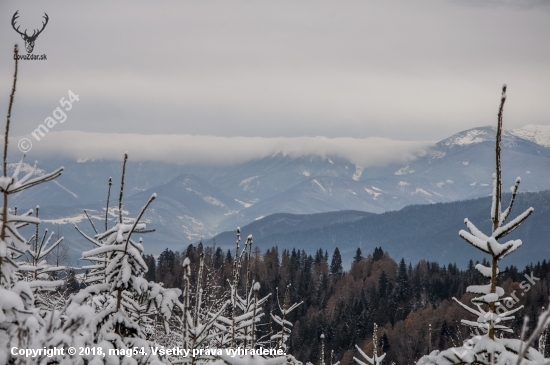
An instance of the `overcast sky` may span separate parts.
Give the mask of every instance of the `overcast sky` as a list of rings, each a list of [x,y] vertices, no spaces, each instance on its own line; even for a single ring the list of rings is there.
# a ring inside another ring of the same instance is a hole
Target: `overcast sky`
[[[23,48],[23,41],[11,27],[11,17],[19,9],[21,30],[40,27],[44,11],[49,15],[49,23],[36,42],[34,54],[47,54],[47,61],[21,61],[12,132],[13,136],[27,135],[49,116],[70,89],[81,97],[68,113],[67,122],[55,126],[55,132],[70,130],[107,133],[180,134],[209,136],[366,138],[377,137],[403,141],[438,141],[464,129],[495,124],[501,86],[505,81],[509,88],[505,116],[505,128],[512,129],[528,124],[550,124],[550,1],[465,1],[364,1],[309,1],[201,1],[31,2],[1,1],[0,7],[0,111],[5,115],[13,69],[12,48],[16,42]]]

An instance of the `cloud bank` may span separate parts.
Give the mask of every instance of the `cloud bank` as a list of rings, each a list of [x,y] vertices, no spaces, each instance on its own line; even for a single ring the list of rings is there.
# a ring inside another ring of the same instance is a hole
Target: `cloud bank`
[[[434,143],[423,141],[400,141],[374,137],[360,139],[356,138],[299,137],[288,138],[199,136],[178,134],[165,135],[119,134],[96,133],[76,131],[51,131],[38,141],[31,135],[10,138],[11,155],[17,154],[17,145],[22,138],[28,138],[33,144],[28,154],[29,159],[39,159],[46,157],[57,157],[75,159],[120,159],[124,152],[128,151],[133,161],[157,161],[184,164],[206,164],[213,165],[236,164],[273,155],[279,153],[293,157],[314,155],[322,157],[330,156],[343,158],[361,167],[381,166],[394,162],[406,162],[414,158]]]

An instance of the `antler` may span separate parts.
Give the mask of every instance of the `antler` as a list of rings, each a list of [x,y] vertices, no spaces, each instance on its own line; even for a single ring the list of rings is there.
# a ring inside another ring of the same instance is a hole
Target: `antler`
[[[19,18],[18,11],[16,11],[12,18],[12,25],[13,29],[21,35],[23,35],[27,36],[26,33],[27,32],[23,33],[19,31],[19,25],[16,29],[16,19]]]
[[[35,35],[36,29],[33,33],[33,36],[31,37],[36,37],[43,31],[46,26],[48,22],[49,18],[46,12],[45,15],[42,17],[45,18],[45,22],[43,22],[43,26],[41,30],[39,30]]]
[[[27,30],[23,33],[19,31],[19,27],[18,25],[16,29],[16,19],[19,18],[18,11],[16,11],[12,18],[12,26],[16,32],[17,32],[21,35],[26,37],[26,39],[33,40],[44,30],[49,20],[47,13],[42,17],[45,18],[45,22],[41,22],[43,23],[43,25],[42,29],[38,30],[34,30],[32,35],[30,37],[27,33]]]

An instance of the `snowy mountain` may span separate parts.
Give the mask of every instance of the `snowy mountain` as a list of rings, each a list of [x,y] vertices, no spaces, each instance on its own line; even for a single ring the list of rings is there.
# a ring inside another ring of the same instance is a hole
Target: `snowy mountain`
[[[513,135],[533,142],[545,147],[550,147],[550,125],[535,125],[531,124],[522,128],[510,131]]]
[[[367,214],[363,212],[349,211],[302,215],[276,214],[255,221],[241,228],[242,232],[253,235],[255,245],[259,246],[264,253],[269,248],[277,246],[279,250],[297,248],[313,255],[318,249],[327,250],[331,255],[335,247],[339,248],[344,262],[348,266],[359,246],[365,255],[373,252],[375,248],[380,246],[396,260],[403,258],[408,262],[415,263],[423,259],[444,264],[455,263],[464,268],[470,259],[481,261],[485,257],[482,252],[464,242],[458,235],[459,230],[464,229],[464,219],[479,222],[482,229],[491,229],[490,215],[491,197],[485,197],[467,201],[409,206],[397,211],[386,212],[381,214]],[[550,258],[550,248],[548,244],[550,229],[547,223],[550,219],[550,191],[518,194],[514,207],[519,213],[533,206],[535,210],[533,216],[526,220],[518,231],[510,234],[510,239],[522,238],[523,244],[514,254],[512,258],[505,258],[500,266],[513,265],[520,268],[530,263],[537,257],[541,260]],[[222,233],[214,237],[217,245],[226,249],[234,246],[235,230]],[[505,194],[503,201],[508,202],[511,194]]]
[[[129,162],[127,166],[124,209],[134,216],[147,196],[156,191],[159,197],[148,210],[146,217],[157,232],[144,238],[149,251],[157,253],[168,246],[178,249],[203,237],[207,238],[275,213],[310,214],[343,210],[355,210],[379,213],[401,209],[408,205],[458,201],[487,196],[492,192],[490,185],[494,162],[494,128],[482,127],[461,132],[439,142],[408,163],[363,168],[337,156],[308,156],[295,157],[279,154],[231,166],[187,165],[153,162]],[[58,224],[75,246],[87,244],[74,234],[72,225],[85,219],[83,208],[87,209],[100,219],[104,214],[108,178],[113,177],[112,204],[118,195],[121,161],[79,159],[75,161],[51,158],[41,160],[37,174],[65,165],[64,175],[54,181],[40,185],[26,194],[16,194],[12,201],[21,209],[35,208],[30,204],[40,204],[42,211],[41,216],[53,225]],[[530,125],[521,129],[504,132],[502,147],[503,181],[510,187],[517,176],[522,176],[522,191],[540,191],[550,189],[550,140],[548,127]]]

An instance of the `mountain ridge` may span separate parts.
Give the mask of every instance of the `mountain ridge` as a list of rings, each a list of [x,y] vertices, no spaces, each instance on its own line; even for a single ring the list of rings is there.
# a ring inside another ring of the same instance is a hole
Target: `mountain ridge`
[[[374,213],[399,210],[406,206],[456,201],[488,196],[491,192],[491,174],[494,169],[494,127],[481,127],[460,132],[435,144],[412,161],[363,168],[339,156],[310,156],[294,157],[280,153],[233,166],[180,165],[156,162],[128,162],[126,170],[124,211],[127,217],[135,216],[146,199],[155,191],[158,197],[144,217],[149,225],[158,231],[151,236],[147,252],[158,253],[166,247],[182,247],[199,240],[276,213],[307,214],[346,210],[368,211]],[[21,210],[34,208],[37,204],[41,206],[41,216],[51,224],[63,227],[85,220],[84,208],[99,222],[105,214],[105,203],[108,177],[113,177],[114,192],[119,188],[121,161],[50,159],[43,160],[39,166],[42,171],[50,171],[63,164],[66,168],[62,176],[54,182],[45,183],[32,191],[32,195],[16,194],[11,201]],[[522,191],[541,191],[550,189],[550,149],[536,142],[544,143],[545,139],[534,133],[538,127],[527,126],[522,129],[504,132],[502,158],[504,189],[510,187],[518,176],[523,176]],[[85,241],[74,245],[76,252]],[[71,237],[72,242],[78,242],[78,237]]]

